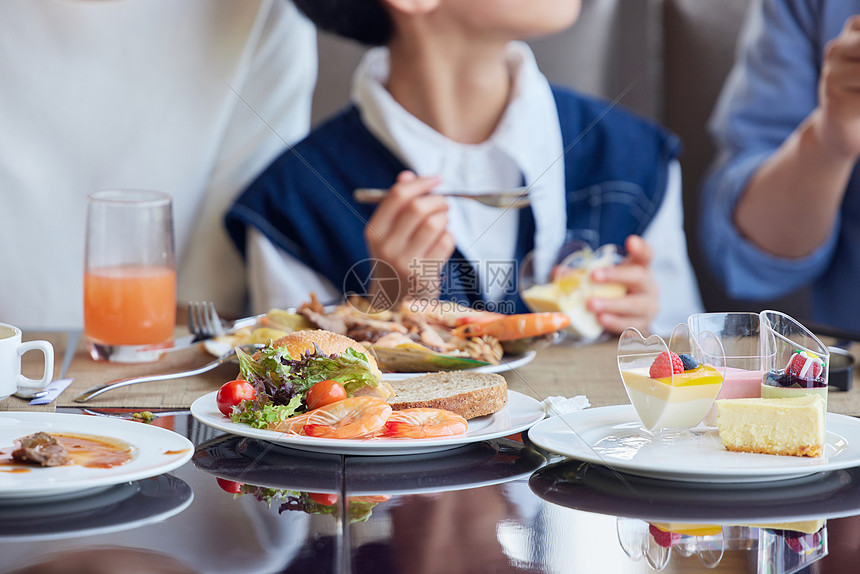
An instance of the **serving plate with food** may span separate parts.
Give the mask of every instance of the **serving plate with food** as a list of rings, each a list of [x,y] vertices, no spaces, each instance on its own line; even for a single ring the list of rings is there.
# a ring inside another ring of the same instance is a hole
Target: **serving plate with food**
[[[59,413],[29,412],[0,412],[0,500],[38,496],[40,500],[50,497],[60,497],[159,475],[177,468],[189,460],[193,453],[193,444],[181,435],[159,427],[115,418]]]
[[[383,311],[372,311],[364,299],[352,297],[345,304],[324,306],[312,296],[311,301],[294,310],[273,309],[253,322],[231,333],[205,341],[205,347],[212,355],[221,356],[231,348],[243,344],[268,342],[297,331],[319,329],[347,336],[361,343],[374,357],[387,379],[408,377],[429,372],[471,370],[479,372],[503,372],[526,364],[534,358],[536,351],[556,341],[570,320],[565,313],[530,313],[518,315],[507,315],[477,310],[451,302],[420,303],[413,301],[403,301],[395,308]]]
[[[364,455],[410,454],[450,448],[523,431],[544,418],[543,408],[536,399],[508,390],[505,378],[495,374],[464,372],[438,372],[416,378],[388,381],[383,379],[375,359],[361,343],[333,332],[320,330],[302,330],[270,342],[252,356],[238,349],[241,376],[193,402],[191,414],[204,424],[223,431],[305,450]]]
[[[617,471],[647,477],[681,481],[736,483],[769,482],[853,467],[860,465],[860,442],[855,437],[860,436],[860,422],[855,418],[827,412],[822,457],[782,456],[729,451],[723,446],[718,429],[707,429],[681,436],[669,445],[640,438],[641,423],[632,405],[619,405],[591,409],[547,419],[529,429],[529,439],[538,447],[573,458],[606,466]]]

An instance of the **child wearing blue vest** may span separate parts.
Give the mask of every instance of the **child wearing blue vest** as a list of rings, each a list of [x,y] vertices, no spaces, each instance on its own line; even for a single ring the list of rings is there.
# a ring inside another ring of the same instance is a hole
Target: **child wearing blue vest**
[[[578,18],[580,0],[295,0],[296,5],[319,27],[376,47],[367,52],[354,76],[351,104],[277,159],[238,199],[225,219],[230,235],[247,259],[253,311],[299,304],[315,291],[322,300],[335,300],[350,292],[380,295],[391,302],[404,297],[437,297],[504,312],[526,312],[517,290],[517,271],[526,254],[533,251],[534,267],[547,271],[567,238],[577,237],[596,245],[615,244],[627,249],[622,264],[593,272],[594,281],[622,283],[628,292],[623,298],[592,299],[587,303],[605,329],[617,333],[629,326],[665,334],[701,307],[684,240],[676,137],[610,104],[551,85],[540,72],[527,45],[516,40],[562,31]],[[506,189],[527,186],[530,205],[520,210],[488,207],[470,199],[447,197],[433,191]],[[377,206],[358,204],[352,194],[358,188],[389,188],[388,196]]]

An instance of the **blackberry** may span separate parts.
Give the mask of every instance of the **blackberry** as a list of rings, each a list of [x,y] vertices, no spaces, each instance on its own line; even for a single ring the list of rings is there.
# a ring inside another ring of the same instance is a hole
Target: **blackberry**
[[[688,354],[681,354],[680,358],[682,362],[684,371],[692,370],[699,367],[699,363],[692,356]]]

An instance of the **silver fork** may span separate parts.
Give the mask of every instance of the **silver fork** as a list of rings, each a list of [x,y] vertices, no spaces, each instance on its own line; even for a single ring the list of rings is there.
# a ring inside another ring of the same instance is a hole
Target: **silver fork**
[[[226,331],[224,324],[215,309],[214,302],[188,302],[188,319],[187,321],[189,330],[194,337],[192,342],[195,342],[223,335]]]
[[[174,373],[165,373],[122,379],[93,387],[74,398],[75,402],[82,403],[110,390],[130,385],[147,382],[168,380],[193,376],[207,372],[229,361],[236,359],[235,349],[231,347],[228,351],[212,361],[198,368]],[[264,346],[260,344],[248,344],[239,346],[247,353],[251,354]]]
[[[476,193],[453,191],[438,191],[433,193],[446,196],[471,199],[488,206],[507,209],[520,209],[530,204],[527,186],[508,190]],[[354,191],[353,196],[358,203],[373,204],[381,202],[388,193],[388,189],[366,188],[359,188]]]

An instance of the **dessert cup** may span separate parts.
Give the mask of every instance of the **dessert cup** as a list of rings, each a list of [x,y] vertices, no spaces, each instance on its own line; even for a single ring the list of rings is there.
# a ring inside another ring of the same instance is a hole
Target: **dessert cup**
[[[814,334],[793,318],[780,312],[767,310],[761,313],[764,378],[761,385],[761,398],[786,398],[814,394],[820,395],[824,401],[824,407],[826,412],[830,356],[828,348]]]
[[[620,284],[592,283],[591,274],[595,269],[613,266],[619,263],[623,257],[618,246],[609,243],[593,250],[589,243],[579,239],[569,239],[562,246],[550,265],[538,259],[537,254],[533,251],[526,255],[520,267],[519,278],[520,295],[527,307],[533,312],[564,312],[570,316],[571,322],[566,331],[569,339],[583,343],[592,343],[605,333],[594,314],[587,309],[587,300],[593,297],[611,298],[624,296],[627,290]]]
[[[618,367],[625,389],[646,434],[667,441],[688,436],[691,429],[700,423],[711,408],[721,388],[725,367],[725,359],[720,340],[710,331],[693,331],[686,323],[676,326],[668,345],[660,336],[653,335],[645,339],[636,328],[629,328],[623,332],[619,340],[617,356]]]
[[[761,319],[758,313],[702,313],[689,316],[687,323],[692,333],[711,332],[719,339],[725,354],[725,370],[723,384],[716,399],[757,398],[761,397],[761,385],[765,371],[761,333]],[[705,424],[712,426],[716,424],[716,408],[712,407],[704,419]]]

